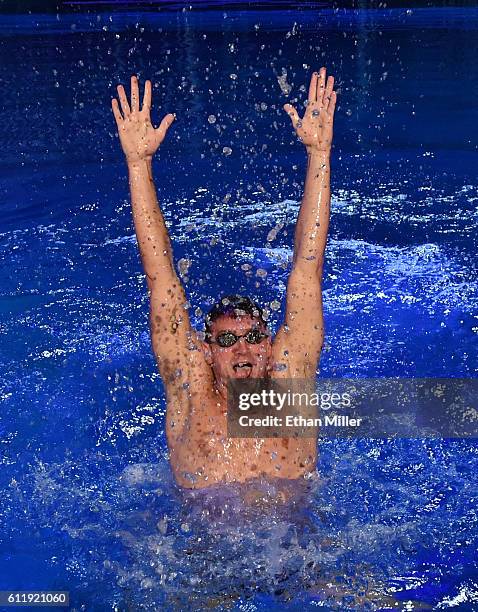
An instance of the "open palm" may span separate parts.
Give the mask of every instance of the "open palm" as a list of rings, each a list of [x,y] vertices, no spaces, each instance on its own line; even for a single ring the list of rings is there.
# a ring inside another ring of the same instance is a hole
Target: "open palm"
[[[112,99],[112,109],[117,124],[120,141],[128,163],[131,163],[147,159],[151,159],[164,139],[169,128],[175,118],[175,114],[166,114],[158,128],[154,128],[151,122],[150,113],[152,96],[151,91],[151,82],[147,79],[145,86],[142,109],[139,105],[139,88],[137,76],[132,75],[131,80],[131,107],[128,101],[123,85],[118,85],[117,90],[120,101],[121,111],[116,97]]]
[[[321,151],[330,151],[333,135],[333,121],[337,95],[333,90],[334,82],[334,77],[330,76],[326,80],[326,69],[321,67],[320,74],[313,73],[310,81],[307,106],[304,116],[300,118],[295,108],[290,104],[285,104],[284,109],[290,116],[297,135],[308,151],[314,150]]]

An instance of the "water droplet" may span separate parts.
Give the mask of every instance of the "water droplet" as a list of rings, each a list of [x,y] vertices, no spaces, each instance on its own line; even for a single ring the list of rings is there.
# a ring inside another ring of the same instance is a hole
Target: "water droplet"
[[[268,233],[267,240],[266,238],[267,242],[271,242],[276,239],[277,235],[277,230],[278,229],[274,228]]]
[[[287,70],[283,68],[282,69],[282,75],[278,76],[277,77],[278,82],[280,87],[283,94],[287,96],[291,92],[292,88],[292,86],[288,83],[287,82]]]
[[[232,153],[232,149],[229,147],[223,147],[222,151],[225,156],[230,156]]]
[[[191,260],[185,258],[181,258],[178,262],[178,267],[179,273],[182,277],[183,276],[187,274],[191,265]]]
[[[210,124],[214,124],[216,121],[216,116],[211,114],[211,115],[208,116],[208,121]]]

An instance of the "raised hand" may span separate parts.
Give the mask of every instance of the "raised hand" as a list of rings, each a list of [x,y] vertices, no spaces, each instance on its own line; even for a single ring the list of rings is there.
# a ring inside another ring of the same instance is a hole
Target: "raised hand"
[[[155,129],[151,122],[150,113],[152,96],[151,91],[151,82],[146,79],[142,106],[140,110],[139,97],[139,87],[137,78],[134,74],[131,78],[131,107],[128,101],[123,85],[118,85],[117,89],[121,107],[121,112],[117,99],[112,98],[112,108],[118,129],[120,141],[128,163],[132,163],[143,160],[151,159],[158,148],[163,141],[170,126],[175,118],[175,114],[168,114],[163,118],[159,127]]]
[[[326,80],[326,70],[324,66],[317,75],[314,71],[310,81],[307,106],[304,117],[300,118],[295,108],[290,104],[285,104],[283,108],[290,116],[297,135],[309,153],[313,150],[324,152],[330,151],[333,137],[333,121],[337,95],[333,90],[334,82],[334,77],[330,76]]]

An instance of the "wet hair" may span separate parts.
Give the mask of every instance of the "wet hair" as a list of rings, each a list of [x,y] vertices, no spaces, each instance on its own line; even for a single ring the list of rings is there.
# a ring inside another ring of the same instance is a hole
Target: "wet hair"
[[[262,308],[247,296],[233,295],[226,295],[216,302],[210,310],[205,319],[205,338],[206,342],[210,341],[212,335],[211,330],[212,323],[220,317],[225,316],[238,317],[248,315],[252,318],[257,320],[267,326],[266,318]]]

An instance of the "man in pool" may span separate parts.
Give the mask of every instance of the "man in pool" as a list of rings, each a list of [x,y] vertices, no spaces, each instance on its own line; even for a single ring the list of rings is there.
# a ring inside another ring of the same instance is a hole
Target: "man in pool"
[[[274,339],[270,336],[261,308],[246,297],[230,296],[219,301],[206,318],[206,333],[204,341],[190,324],[185,293],[175,269],[170,239],[157,199],[152,173],[152,158],[164,139],[176,116],[168,113],[155,130],[150,119],[152,94],[150,80],[146,81],[141,107],[138,78],[131,76],[131,105],[121,84],[117,88],[119,101],[112,99],[112,108],[127,163],[135,229],[150,296],[150,324],[152,344],[167,395],[166,430],[172,468],[178,485],[190,488],[206,487],[221,482],[243,482],[262,475],[294,480],[314,472],[317,458],[317,440],[313,438],[229,438],[227,434],[227,382],[229,378],[315,378],[324,336],[321,283],[330,212],[330,158],[336,97],[333,78],[323,69],[311,76],[306,110],[302,120],[291,104],[284,105],[298,137],[307,149],[307,168],[304,191],[295,233],[293,266],[288,280],[285,319]]]

